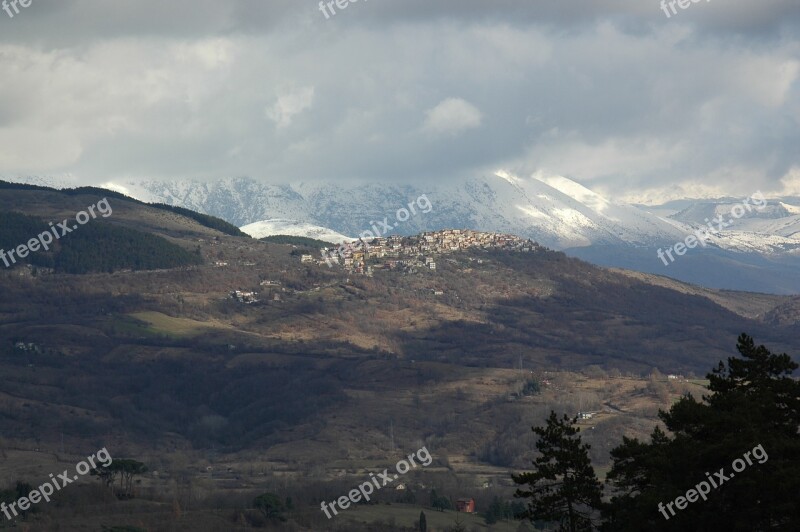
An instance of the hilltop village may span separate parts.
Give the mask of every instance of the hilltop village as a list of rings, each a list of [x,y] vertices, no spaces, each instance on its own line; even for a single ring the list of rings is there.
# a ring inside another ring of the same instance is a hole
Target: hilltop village
[[[533,252],[541,246],[531,240],[513,235],[454,229],[421,233],[423,234],[407,237],[394,235],[366,240],[361,239],[332,248],[322,248],[321,258],[317,259],[310,255],[303,255],[300,260],[307,263],[326,264],[330,266],[339,265],[349,272],[371,276],[376,269],[410,271],[420,268],[436,270],[435,255],[465,250],[472,248],[489,249],[498,249],[522,252]]]

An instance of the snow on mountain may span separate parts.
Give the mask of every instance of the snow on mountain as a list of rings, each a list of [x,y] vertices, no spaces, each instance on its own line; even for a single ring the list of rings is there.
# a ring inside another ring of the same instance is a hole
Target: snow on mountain
[[[657,242],[666,242],[684,238],[682,229],[669,221],[632,206],[614,203],[573,181],[560,176],[544,176],[538,173],[527,179],[512,177],[503,171],[497,174],[514,190],[495,208],[510,205],[527,216],[506,214],[518,226],[527,227],[529,232],[546,233],[539,237],[541,242],[561,249],[600,244],[625,244],[637,246],[645,246]]]
[[[319,226],[293,220],[277,219],[266,220],[249,224],[240,228],[245,233],[254,238],[263,238],[267,236],[280,235],[299,236],[311,238],[335,244],[352,241],[354,239]]]
[[[42,186],[59,189],[74,188],[83,186],[79,179],[75,176],[68,175],[62,176],[8,176],[0,175],[0,180],[11,182]]]
[[[616,203],[565,177],[539,174],[522,178],[500,170],[493,175],[453,184],[431,184],[424,187],[381,184],[353,186],[325,183],[265,184],[249,178],[227,178],[209,182],[190,180],[163,181],[131,180],[104,183],[104,187],[124,193],[143,201],[177,205],[220,217],[238,226],[245,226],[264,221],[265,230],[271,230],[276,220],[297,222],[285,227],[297,229],[306,223],[309,231],[328,231],[333,235],[358,235],[385,220],[393,225],[392,232],[408,235],[427,230],[462,228],[510,233],[529,238],[554,249],[571,249],[590,246],[658,247],[680,241],[721,214],[728,217],[732,208],[742,200],[691,201],[686,208],[669,217],[662,216],[663,211]],[[771,201],[763,211],[749,212],[726,230],[712,233],[711,244],[730,251],[769,253],[792,252],[800,243],[800,207],[788,201]],[[431,201],[432,209],[426,214],[419,209],[406,221],[397,221],[397,212],[423,195]],[[47,178],[24,178],[17,181],[47,184]],[[63,185],[65,180],[58,180],[54,185]]]
[[[100,187],[120,193],[141,201],[149,203],[164,203],[163,198],[145,189],[139,189],[126,186],[112,182],[108,182],[99,185]]]
[[[793,205],[781,202],[778,204],[788,212],[788,213],[793,214],[800,214],[800,205]]]
[[[738,252],[751,252],[775,254],[800,252],[800,207],[778,200],[769,200],[762,198],[755,200],[746,198],[697,202],[670,217],[693,229],[707,229],[710,236],[709,242],[723,249]],[[720,230],[720,222],[727,225]]]
[[[522,178],[500,170],[494,174],[454,183],[430,183],[420,186],[375,183],[357,186],[332,183],[265,184],[250,178],[229,178],[208,182],[192,180],[161,181],[132,179],[109,182],[103,186],[145,201],[177,205],[222,218],[257,236],[282,233],[334,242],[380,227],[387,230],[380,235],[393,234],[409,235],[431,230],[461,228],[514,234],[598,264],[660,274],[710,287],[778,293],[800,293],[800,199],[791,197],[769,199],[764,209],[746,211],[724,230],[708,229],[708,223],[721,215],[727,221],[745,199],[682,200],[659,206],[638,206],[616,203],[569,179],[539,174]],[[655,254],[659,248],[668,249],[699,229],[710,231],[709,246],[692,249],[673,263],[665,265]],[[51,180],[36,177],[10,180],[53,186],[78,186],[71,178]]]

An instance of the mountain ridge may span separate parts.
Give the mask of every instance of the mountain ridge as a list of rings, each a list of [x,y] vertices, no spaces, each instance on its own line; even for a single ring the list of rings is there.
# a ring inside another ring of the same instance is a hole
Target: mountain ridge
[[[433,206],[429,213],[418,213],[392,226],[392,233],[410,235],[432,230],[455,228],[514,234],[600,265],[632,269],[716,288],[787,293],[800,293],[800,202],[795,198],[771,198],[764,212],[749,212],[722,231],[708,230],[705,219],[729,213],[743,200],[734,198],[671,203],[663,208],[620,204],[610,200],[565,177],[536,174],[525,179],[499,170],[494,175],[466,180],[457,184],[433,184],[426,186],[369,184],[361,186],[307,183],[269,185],[244,176],[208,182],[185,180],[168,183],[150,180],[132,180],[105,183],[105,187],[148,201],[177,205],[216,216],[242,227],[254,224],[269,226],[275,219],[299,228],[305,223],[313,233],[303,234],[301,230],[291,234],[311,237],[328,232],[353,238],[384,220],[393,221],[396,212],[414,198],[425,194]],[[709,232],[708,248],[696,249],[673,264],[662,264],[656,250],[671,247],[701,229]]]

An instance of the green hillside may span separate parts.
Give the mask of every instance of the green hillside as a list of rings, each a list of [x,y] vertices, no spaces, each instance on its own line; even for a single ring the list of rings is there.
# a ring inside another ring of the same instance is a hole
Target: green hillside
[[[112,272],[124,269],[139,270],[162,269],[201,264],[203,258],[197,253],[193,253],[159,236],[129,228],[117,226],[102,220],[95,220],[58,239],[54,238],[49,250],[39,249],[23,258],[15,257],[7,259],[10,267],[26,264],[53,269],[57,272],[80,274],[95,272]],[[0,212],[0,250],[13,250],[40,234],[50,233],[50,226],[42,219],[15,212]],[[0,267],[7,267],[4,262]]]
[[[300,236],[282,235],[273,235],[259,239],[259,240],[270,243],[291,245],[308,247],[318,249],[320,249],[333,246],[331,243],[315,239]]]
[[[204,226],[221,232],[228,235],[249,238],[249,236],[239,230],[236,226],[216,217],[196,212],[185,208],[159,203],[149,204],[135,199],[118,192],[97,187],[81,187],[66,189],[56,189],[42,186],[8,182],[0,180],[0,190],[17,190],[54,192],[70,196],[91,194],[103,197],[115,198],[175,213],[192,219]]]

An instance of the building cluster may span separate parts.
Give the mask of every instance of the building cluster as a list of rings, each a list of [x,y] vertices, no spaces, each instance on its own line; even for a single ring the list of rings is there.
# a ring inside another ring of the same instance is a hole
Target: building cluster
[[[235,300],[241,303],[250,304],[255,303],[259,301],[258,297],[258,292],[250,291],[234,290],[230,292],[230,297]]]
[[[18,351],[32,353],[41,353],[42,351],[40,347],[37,344],[30,342],[27,343],[22,341],[18,341],[14,344],[14,348]]]
[[[322,250],[322,258],[316,261],[319,264],[339,264],[352,273],[371,275],[375,269],[398,270],[412,270],[420,268],[436,270],[437,266],[435,255],[444,254],[472,249],[496,249],[525,252],[535,251],[539,246],[535,242],[512,235],[465,230],[453,229],[429,232],[409,237],[397,236],[381,237],[369,240],[359,240],[331,249],[326,248]]]

